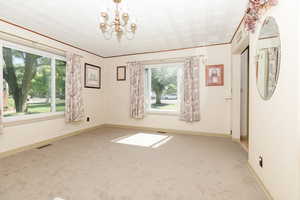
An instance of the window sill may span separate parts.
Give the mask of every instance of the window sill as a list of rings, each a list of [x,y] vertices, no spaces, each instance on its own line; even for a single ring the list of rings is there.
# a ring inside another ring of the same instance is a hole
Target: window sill
[[[63,118],[64,114],[64,112],[56,112],[54,113],[48,113],[36,114],[28,115],[13,117],[4,117],[3,121],[4,127],[18,126],[19,125],[28,124],[43,121],[55,119],[59,118]]]
[[[152,111],[148,111],[145,113],[152,115],[162,115],[175,116],[179,116],[179,112],[175,111],[160,111],[150,110]]]

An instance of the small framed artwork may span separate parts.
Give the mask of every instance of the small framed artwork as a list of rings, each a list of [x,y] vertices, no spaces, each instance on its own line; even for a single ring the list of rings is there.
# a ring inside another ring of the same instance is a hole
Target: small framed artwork
[[[91,88],[100,89],[101,87],[101,68],[98,66],[93,65],[86,63],[85,62],[84,79],[84,84],[85,88]]]
[[[125,81],[126,79],[126,66],[118,66],[117,69],[117,81]]]
[[[223,86],[224,84],[224,65],[207,65],[206,68],[206,86]]]

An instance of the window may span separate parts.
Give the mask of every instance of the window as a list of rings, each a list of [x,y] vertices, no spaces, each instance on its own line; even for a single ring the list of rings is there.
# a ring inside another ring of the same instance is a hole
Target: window
[[[56,102],[55,100],[56,106],[56,111],[60,112],[65,110],[65,86],[66,68],[66,62],[62,60],[56,60],[56,76],[55,74],[56,82]]]
[[[47,113],[59,111],[64,111],[65,99],[65,69],[66,63],[64,58],[59,56],[29,48],[11,44],[4,44],[2,48],[3,61],[3,101],[4,117],[8,117],[43,113]]]
[[[148,112],[174,112],[174,113],[179,111],[179,95],[180,97],[179,81],[182,69],[182,63],[173,63],[171,64],[163,64],[151,65],[147,66],[146,71],[146,99],[146,108]]]

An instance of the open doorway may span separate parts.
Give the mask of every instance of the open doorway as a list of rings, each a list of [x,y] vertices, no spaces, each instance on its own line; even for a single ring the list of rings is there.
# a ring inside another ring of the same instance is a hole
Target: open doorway
[[[241,57],[241,85],[240,83],[241,88],[240,93],[240,107],[241,105],[240,112],[240,137],[241,143],[246,150],[248,150],[249,144],[249,47],[248,47],[242,52]]]

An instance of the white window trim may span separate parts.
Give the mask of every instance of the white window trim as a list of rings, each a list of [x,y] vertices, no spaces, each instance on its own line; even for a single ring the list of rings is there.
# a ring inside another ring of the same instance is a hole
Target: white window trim
[[[147,114],[154,115],[164,115],[175,116],[179,115],[179,111],[175,110],[177,111],[168,110],[164,110],[153,109],[146,111]]]
[[[0,40],[2,44],[1,48],[4,47],[10,48],[25,52],[31,53],[36,55],[40,55],[41,56],[50,58],[55,57],[57,59],[61,60],[66,61],[66,58],[62,56],[51,53],[44,51],[43,51],[29,47],[18,44],[17,44],[2,40]]]
[[[56,88],[55,87],[56,85],[55,80],[56,82],[56,65],[55,61],[57,60],[61,60],[66,62],[66,58],[65,57],[54,54],[36,49],[29,47],[17,44],[2,40],[0,40],[0,81],[0,95],[2,98],[3,94],[3,67],[4,63],[3,56],[3,47],[11,48],[14,49],[28,53],[29,53],[49,58],[51,59],[51,88]],[[55,89],[54,89],[52,90],[51,91],[51,111],[46,113],[34,114],[27,115],[15,116],[4,117],[4,113],[3,116],[3,120],[4,124],[9,124],[11,123],[19,125],[18,121],[21,124],[28,122],[32,122],[32,120],[41,119],[45,119],[46,120],[53,117],[63,116],[65,112],[56,112],[56,102],[52,100],[56,100],[56,93]],[[3,111],[3,104],[1,104],[2,108]]]
[[[64,112],[50,112],[48,113],[43,113],[35,114],[25,115],[9,117],[4,117],[3,120],[4,124],[7,123],[9,123],[19,121],[24,121],[38,119],[43,118],[47,118],[53,116],[61,116],[59,115],[63,116],[64,114]]]
[[[150,95],[145,97],[149,98],[144,102],[148,102],[146,105],[146,114],[161,115],[165,115],[176,116],[180,114],[180,92],[181,94],[180,85],[180,80],[178,80],[178,79],[181,75],[182,74],[183,66],[180,67],[176,66],[179,69],[177,74],[177,110],[163,110],[155,109],[151,108],[151,96],[152,90],[151,92],[152,85],[151,76],[152,74],[151,69],[160,68],[160,64],[167,64],[162,62],[163,63],[148,65],[144,68],[149,70],[148,73],[148,94]],[[175,62],[173,63],[168,63],[171,64],[178,64],[182,65],[185,63],[181,62]]]

